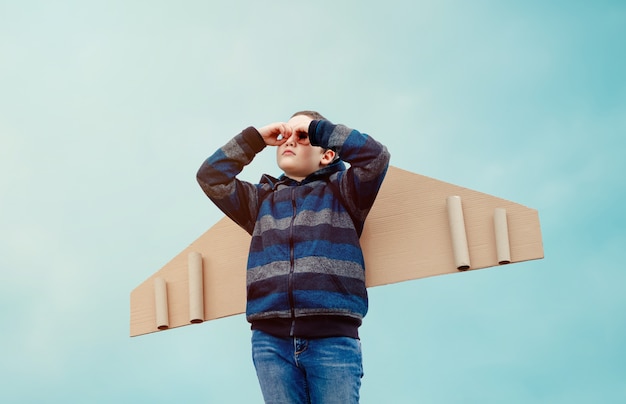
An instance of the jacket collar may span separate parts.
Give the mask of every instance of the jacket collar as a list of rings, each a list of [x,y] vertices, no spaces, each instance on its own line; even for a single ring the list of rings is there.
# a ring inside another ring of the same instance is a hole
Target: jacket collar
[[[311,174],[300,182],[290,178],[284,174],[281,175],[277,178],[267,174],[263,175],[260,181],[261,184],[269,184],[273,190],[280,184],[288,185],[289,186],[307,183],[318,180],[324,180],[328,178],[334,173],[346,170],[345,164],[339,159],[338,159],[325,167]]]

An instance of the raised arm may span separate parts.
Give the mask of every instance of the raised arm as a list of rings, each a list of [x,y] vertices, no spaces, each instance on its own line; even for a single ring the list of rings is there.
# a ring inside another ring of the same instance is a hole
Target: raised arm
[[[256,218],[257,206],[257,190],[256,185],[237,179],[237,175],[242,171],[244,167],[252,161],[255,155],[264,149],[266,145],[262,137],[254,127],[248,127],[215,152],[202,164],[197,173],[198,182],[204,192],[224,213],[249,233],[252,232]]]
[[[337,185],[341,193],[347,208],[351,210],[354,216],[364,221],[375,200],[388,168],[390,159],[390,154],[386,147],[368,135],[342,125],[336,125],[326,121],[314,120],[309,123],[308,132],[311,144],[332,149],[339,155],[342,160],[350,164],[350,168],[344,174],[340,174],[337,178]]]

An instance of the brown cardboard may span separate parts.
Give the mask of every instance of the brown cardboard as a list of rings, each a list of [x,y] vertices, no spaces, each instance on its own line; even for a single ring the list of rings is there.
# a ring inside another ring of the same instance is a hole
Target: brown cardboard
[[[367,286],[371,287],[427,277],[458,272],[452,247],[452,237],[446,202],[449,197],[458,196],[462,202],[462,216],[469,253],[470,270],[499,266],[496,245],[494,214],[496,209],[505,209],[510,259],[511,263],[540,259],[544,256],[538,212],[533,209],[499,198],[396,168],[391,166],[380,192],[367,220],[361,240],[365,257]],[[161,277],[167,284],[169,329],[190,324],[188,255],[193,252],[202,254],[204,306],[204,321],[242,313],[246,310],[245,272],[250,236],[225,216],[162,268],[131,292],[130,335],[135,336],[157,331],[154,278]]]

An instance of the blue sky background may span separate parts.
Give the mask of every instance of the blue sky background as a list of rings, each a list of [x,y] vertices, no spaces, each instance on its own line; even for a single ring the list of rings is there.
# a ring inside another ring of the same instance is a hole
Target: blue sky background
[[[0,316],[1,322],[0,400],[4,402],[249,403],[262,402],[250,356],[248,323],[239,316],[130,339],[129,335],[129,295],[135,288],[223,216],[198,188],[194,173],[205,158],[243,128],[286,119],[297,109],[317,109],[333,121],[367,132],[388,146],[394,166],[525,204],[540,211],[546,259],[370,289],[370,311],[361,330],[364,354],[363,403],[617,403],[626,402],[626,271],[624,267],[626,143],[626,2],[620,1],[245,1],[0,1]],[[242,176],[255,182],[262,172],[278,174],[272,151],[265,151]]]

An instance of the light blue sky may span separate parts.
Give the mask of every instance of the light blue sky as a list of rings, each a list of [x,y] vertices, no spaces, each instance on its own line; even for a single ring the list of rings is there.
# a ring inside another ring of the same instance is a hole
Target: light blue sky
[[[363,403],[617,403],[626,401],[626,272],[620,259],[624,256],[626,145],[626,3],[622,1],[212,1],[0,1],[0,317],[2,321],[1,402],[247,403],[262,402],[249,352],[249,326],[241,316],[129,339],[129,292],[222,217],[197,186],[194,173],[205,158],[244,127],[287,119],[294,110],[317,109],[330,119],[367,132],[388,146],[395,166],[518,202],[540,211],[546,259],[370,289],[370,311],[361,330],[364,353]],[[263,171],[278,175],[272,151],[267,151],[245,171],[244,179],[257,180]]]

